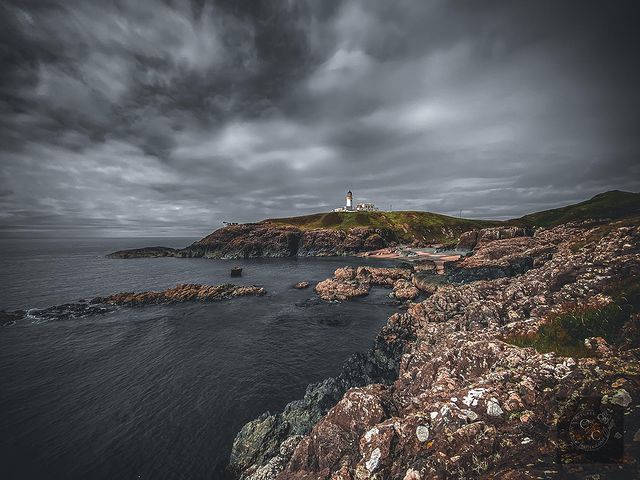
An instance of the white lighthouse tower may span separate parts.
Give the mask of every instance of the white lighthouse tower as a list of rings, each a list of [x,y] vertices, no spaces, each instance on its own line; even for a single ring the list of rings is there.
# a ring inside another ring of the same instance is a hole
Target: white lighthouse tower
[[[346,195],[346,210],[352,210],[353,208],[353,195],[351,191],[349,190]]]

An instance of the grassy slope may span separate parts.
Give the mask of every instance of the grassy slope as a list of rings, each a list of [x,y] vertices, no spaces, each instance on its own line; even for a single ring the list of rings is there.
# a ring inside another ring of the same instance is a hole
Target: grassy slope
[[[304,230],[326,228],[346,230],[353,227],[362,226],[393,229],[402,240],[409,241],[415,238],[431,242],[453,242],[463,231],[501,225],[522,225],[548,227],[571,221],[587,219],[616,219],[640,217],[640,193],[634,193],[618,191],[611,191],[597,195],[591,199],[574,205],[535,213],[504,222],[487,220],[470,220],[421,211],[363,212],[338,212],[320,213],[303,216],[285,218],[267,219],[262,222],[283,225],[292,225]]]
[[[634,193],[615,190],[596,195],[589,200],[576,204],[526,215],[513,221],[538,226],[549,227],[572,221],[591,219],[620,219],[640,216],[640,193]]]
[[[462,219],[428,212],[412,211],[395,211],[391,212],[337,212],[321,213],[296,217],[263,220],[265,222],[283,225],[293,225],[305,230],[320,228],[340,229],[345,230],[356,226],[386,228],[392,229],[401,239],[410,240],[416,238],[431,241],[453,241],[461,232],[477,228],[484,228],[501,224],[502,222],[495,221]]]

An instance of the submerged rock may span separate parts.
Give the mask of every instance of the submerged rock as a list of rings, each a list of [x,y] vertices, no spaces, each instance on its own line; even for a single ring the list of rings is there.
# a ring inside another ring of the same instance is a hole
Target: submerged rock
[[[139,258],[173,257],[178,255],[179,250],[171,248],[157,246],[155,247],[145,247],[136,249],[120,250],[107,255],[108,258],[120,258],[122,259]]]

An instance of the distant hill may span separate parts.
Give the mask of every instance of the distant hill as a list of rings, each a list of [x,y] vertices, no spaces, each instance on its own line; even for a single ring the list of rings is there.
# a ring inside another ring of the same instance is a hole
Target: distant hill
[[[410,241],[417,239],[433,242],[438,241],[452,241],[464,231],[502,225],[504,222],[487,220],[474,220],[459,218],[427,212],[417,211],[379,211],[377,212],[338,212],[320,213],[303,216],[266,219],[259,223],[265,224],[284,225],[294,226],[304,231],[322,228],[326,229],[347,230],[354,227],[368,227],[390,229],[403,241]]]
[[[322,228],[326,229],[345,230],[355,227],[365,227],[384,228],[394,231],[402,241],[411,241],[417,239],[430,242],[441,241],[451,241],[464,231],[503,225],[516,225],[549,227],[572,221],[591,219],[616,219],[640,217],[640,193],[626,192],[615,190],[596,195],[587,201],[559,208],[529,214],[522,217],[506,221],[484,220],[474,220],[454,217],[422,211],[334,212],[312,214],[303,216],[267,219],[258,223],[285,226],[293,226],[305,231]]]
[[[533,226],[550,227],[569,222],[590,219],[610,219],[615,220],[625,218],[640,217],[640,193],[636,193],[615,190],[599,194],[588,200],[580,203],[554,209],[533,213],[510,221],[510,223],[523,223]]]
[[[118,251],[108,255],[113,258],[176,257],[241,258],[349,255],[404,243],[416,242],[426,244],[444,243],[448,244],[457,243],[463,233],[473,230],[498,226],[549,227],[572,221],[589,219],[604,220],[626,219],[628,224],[640,221],[640,194],[617,191],[612,191],[597,195],[591,199],[577,204],[527,215],[519,218],[505,221],[463,219],[429,212],[414,211],[370,212],[327,212],[295,217],[266,219],[260,222],[225,226],[187,247],[180,249],[161,247],[150,247]]]

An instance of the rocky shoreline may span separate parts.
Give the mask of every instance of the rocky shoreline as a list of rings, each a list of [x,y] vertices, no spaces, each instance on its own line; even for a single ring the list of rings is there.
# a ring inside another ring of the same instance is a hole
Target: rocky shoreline
[[[591,472],[606,472],[619,478],[632,478],[640,457],[640,317],[638,313],[640,266],[640,228],[632,222],[597,224],[583,222],[530,232],[516,231],[504,235],[496,230],[475,232],[466,239],[474,254],[444,268],[448,282],[434,286],[417,268],[373,280],[371,269],[340,268],[333,277],[315,286],[318,294],[328,300],[343,300],[366,294],[371,285],[404,282],[419,288],[425,300],[408,304],[407,312],[392,315],[367,354],[357,354],[348,359],[339,375],[308,387],[303,399],[290,403],[280,414],[267,414],[245,425],[235,438],[229,466],[243,480],[325,479],[330,480],[460,478],[584,478]],[[624,420],[624,431],[616,432],[625,449],[616,462],[590,465],[588,452],[572,448],[558,432],[564,418],[575,410],[580,399],[595,397],[599,405],[618,408]],[[569,345],[576,353],[557,353]]]
[[[397,234],[392,230],[384,228],[354,227],[347,230],[327,229],[305,230],[292,226],[263,223],[253,223],[251,224],[229,225],[216,231],[191,245],[182,249],[176,249],[165,247],[148,247],[137,249],[123,250],[111,253],[107,257],[124,259],[135,258],[174,257],[183,258],[207,258],[230,259],[269,257],[277,258],[299,256],[346,256],[398,244]]]
[[[210,285],[196,284],[181,284],[163,291],[123,292],[103,297],[96,297],[88,301],[83,300],[73,303],[58,305],[42,309],[18,310],[10,312],[0,311],[0,326],[9,325],[26,318],[32,318],[42,320],[63,320],[73,318],[80,318],[112,312],[119,306],[133,307],[138,306],[180,303],[190,301],[199,301],[204,302],[217,301],[245,296],[261,296],[266,294],[266,290],[262,287],[256,286],[246,286],[231,284]]]

